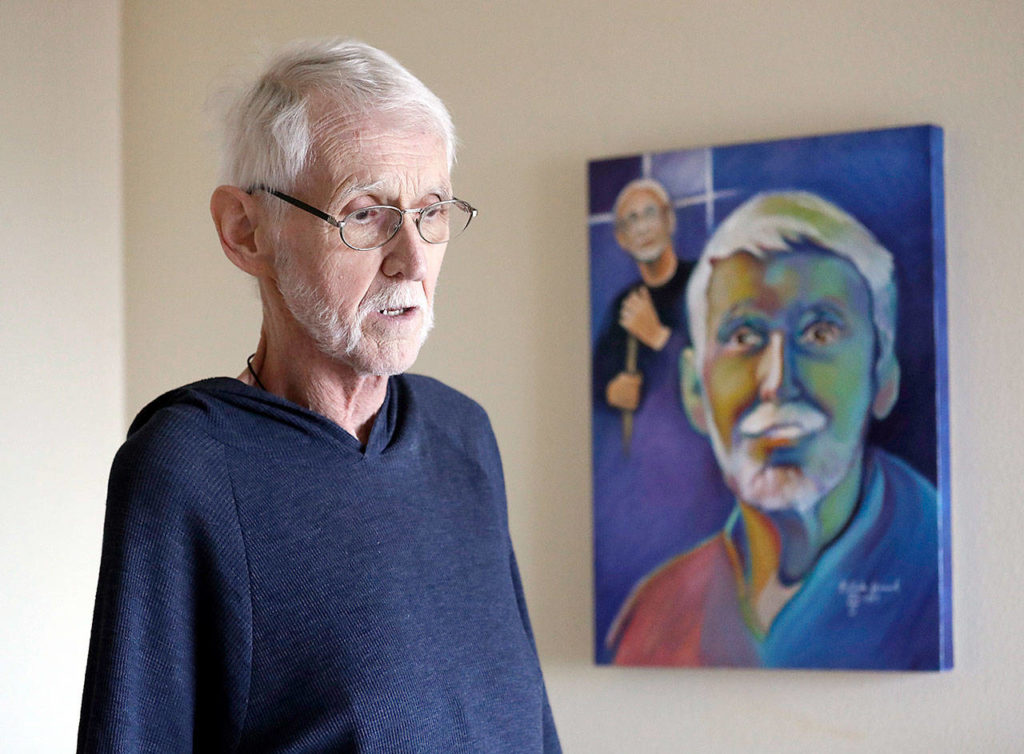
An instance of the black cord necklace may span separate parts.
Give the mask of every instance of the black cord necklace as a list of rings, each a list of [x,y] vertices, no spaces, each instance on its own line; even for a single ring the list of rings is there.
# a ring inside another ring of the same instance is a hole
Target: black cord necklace
[[[247,367],[249,372],[252,376],[258,386],[265,391],[267,391],[267,389],[263,384],[260,379],[252,364],[254,358],[256,354],[254,353],[248,357],[247,362]]]

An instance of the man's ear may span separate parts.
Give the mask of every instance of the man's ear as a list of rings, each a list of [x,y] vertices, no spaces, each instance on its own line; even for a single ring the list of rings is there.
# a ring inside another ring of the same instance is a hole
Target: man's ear
[[[708,423],[702,395],[699,372],[697,368],[694,348],[685,348],[680,358],[680,386],[683,405],[687,416],[694,429],[704,435],[708,435]]]
[[[210,212],[218,233],[222,248],[230,261],[245,272],[258,277],[266,273],[271,264],[272,256],[259,244],[257,230],[261,217],[256,198],[235,186],[223,185],[215,188],[210,201]]]
[[[900,371],[899,366],[894,357],[890,357],[877,367],[877,387],[872,404],[872,414],[876,420],[885,419],[891,411],[898,397],[900,381]]]

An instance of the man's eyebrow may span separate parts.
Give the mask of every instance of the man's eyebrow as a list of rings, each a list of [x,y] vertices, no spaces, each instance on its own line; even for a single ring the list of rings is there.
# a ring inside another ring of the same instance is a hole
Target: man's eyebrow
[[[810,304],[803,309],[801,316],[805,314],[831,314],[841,318],[845,318],[849,308],[843,300],[832,297],[826,297]]]
[[[743,317],[760,313],[756,306],[753,306],[753,299],[749,298],[738,301],[733,304],[718,317],[719,322],[725,321],[739,317]]]
[[[442,201],[450,199],[453,197],[452,189],[450,184],[444,183],[446,184],[440,184],[426,191],[424,195],[436,194]]]
[[[340,209],[340,206],[351,197],[364,194],[375,193],[384,187],[386,181],[380,180],[369,182],[360,182],[356,180],[350,180],[341,183],[334,192],[330,200],[331,207]]]
[[[373,182],[343,182],[336,190],[330,201],[332,207],[340,208],[346,201],[355,196],[378,193],[388,187],[388,180],[381,179]],[[453,198],[452,189],[450,183],[443,183],[429,188],[423,192],[422,196],[437,195],[441,201]]]

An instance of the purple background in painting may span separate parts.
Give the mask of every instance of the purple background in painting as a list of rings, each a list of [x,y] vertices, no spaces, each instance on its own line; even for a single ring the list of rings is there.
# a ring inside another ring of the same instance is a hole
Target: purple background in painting
[[[903,376],[899,399],[890,417],[872,426],[869,441],[904,459],[935,484],[941,463],[948,470],[946,438],[937,446],[937,425],[945,426],[945,303],[941,192],[941,131],[923,126],[648,155],[649,176],[662,182],[676,203],[712,188],[717,198],[677,208],[676,253],[683,260],[697,260],[712,229],[743,201],[762,191],[797,190],[811,191],[847,210],[869,228],[894,256],[899,297],[896,349]],[[633,463],[621,457],[621,416],[606,406],[595,384],[593,436],[595,500],[595,598],[596,658],[599,663],[611,660],[603,645],[607,630],[632,586],[658,564],[707,537],[720,527],[733,504],[720,481],[708,444],[688,427],[679,427],[677,441],[686,448],[691,484],[664,491],[654,503],[637,495],[630,476]],[[640,156],[591,162],[589,166],[590,206],[591,348],[610,321],[614,299],[638,279],[636,264],[617,245],[606,217],[623,185],[645,172]],[[948,517],[948,486],[939,483],[940,503]]]

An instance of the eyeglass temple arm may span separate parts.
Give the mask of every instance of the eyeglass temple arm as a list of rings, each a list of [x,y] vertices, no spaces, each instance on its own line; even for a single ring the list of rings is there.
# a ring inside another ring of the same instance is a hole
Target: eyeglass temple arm
[[[301,209],[317,217],[340,229],[344,223],[330,215],[302,201],[284,193],[261,185],[251,187],[248,194],[258,190],[268,193]],[[458,202],[464,205],[470,211],[470,217],[466,224],[466,228],[478,214],[478,209],[463,200],[453,197],[450,201]],[[408,212],[417,212],[422,210],[401,210],[403,215]]]
[[[261,185],[256,185],[250,192],[258,190],[264,191],[309,213],[327,222],[336,228],[341,228],[342,223],[335,218],[322,211],[295,198],[281,192]]]

